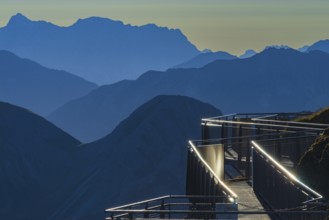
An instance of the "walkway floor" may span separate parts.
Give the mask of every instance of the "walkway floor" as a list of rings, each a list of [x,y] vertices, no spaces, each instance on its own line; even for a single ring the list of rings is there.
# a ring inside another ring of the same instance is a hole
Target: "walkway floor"
[[[263,206],[261,204],[253,191],[251,186],[245,181],[235,181],[237,182],[232,182],[228,183],[228,186],[239,196],[238,201],[238,211],[260,211],[264,210]],[[263,214],[250,214],[246,215],[242,214],[239,214],[238,219],[249,220],[249,219],[258,220],[270,220],[270,216]]]

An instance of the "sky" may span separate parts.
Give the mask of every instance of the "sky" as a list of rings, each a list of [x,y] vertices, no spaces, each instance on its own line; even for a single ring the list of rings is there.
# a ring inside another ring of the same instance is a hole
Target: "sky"
[[[319,40],[329,38],[329,0],[324,0],[0,0],[0,27],[5,26],[11,16],[19,12],[33,20],[46,20],[61,26],[68,26],[72,24],[79,18],[84,18],[94,16],[105,17],[135,25],[141,25],[151,23],[172,28],[179,28],[198,49],[210,49],[214,51],[227,51],[234,54],[239,54],[248,49],[259,51],[268,45],[287,45],[296,48],[311,44]]]

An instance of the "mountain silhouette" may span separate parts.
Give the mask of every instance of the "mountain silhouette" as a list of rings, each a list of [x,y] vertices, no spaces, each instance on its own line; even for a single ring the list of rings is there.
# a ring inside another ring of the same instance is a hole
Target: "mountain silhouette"
[[[309,48],[309,46],[307,45],[304,46],[297,49],[297,50],[301,52],[307,52],[307,51]]]
[[[0,102],[0,175],[2,180],[0,184],[1,199],[0,214],[0,219],[97,219],[104,218],[104,209],[124,203],[166,194],[184,194],[187,151],[187,140],[200,138],[200,118],[222,114],[219,110],[210,105],[190,98],[179,96],[158,96],[143,105],[135,111],[116,128],[112,133],[93,143],[82,145],[76,140],[55,127],[40,117],[26,110]]]
[[[251,49],[247,49],[249,50],[246,50],[244,54],[240,55],[239,58],[242,59],[248,58],[254,56],[256,53],[257,55],[257,52]]]
[[[306,52],[315,51],[313,50],[318,50],[324,52],[329,53],[329,40],[327,39],[325,40],[321,40],[313,44],[307,48]]]
[[[273,112],[311,110],[317,109],[329,102],[329,88],[326,84],[329,79],[327,71],[329,67],[329,55],[319,51],[310,52],[305,54],[291,49],[278,49],[270,48],[248,59],[240,59],[227,61],[219,60],[198,69],[171,69],[165,72],[151,71],[145,73],[135,81],[125,81],[111,85],[100,87],[84,97],[69,102],[50,115],[49,119],[63,129],[84,142],[97,139],[111,132],[119,122],[125,118],[140,105],[154,97],[161,94],[177,94],[195,98],[211,104],[226,113],[235,112]]]
[[[17,14],[11,18],[7,25],[0,29],[0,49],[9,50],[22,57],[31,59],[49,68],[62,69],[99,84],[108,84],[124,79],[135,79],[144,72],[151,69],[156,70],[165,70],[198,54],[199,52],[178,29],[169,29],[165,27],[159,27],[153,24],[138,26],[133,26],[122,22],[104,18],[92,17],[84,19],[80,19],[72,25],[67,27],[60,27],[45,21],[32,21],[21,14]]]
[[[74,154],[77,146],[80,142],[56,127],[41,117],[29,111],[7,103],[0,102],[0,174],[1,178],[0,185],[0,219],[47,219],[50,212],[52,212],[61,201],[56,194],[61,192],[61,187],[68,175],[71,167],[75,160]]]
[[[90,196],[89,200],[93,202],[94,207],[97,208],[99,217],[103,217],[103,210],[112,206],[168,194],[185,194],[185,188],[186,167],[187,151],[187,139],[201,138],[200,121],[202,117],[207,117],[215,115],[221,115],[221,112],[210,105],[190,98],[179,96],[158,96],[144,104],[132,113],[129,117],[119,124],[115,130],[109,135],[93,143],[85,145],[86,149],[86,155],[95,155],[94,160],[90,160],[90,166],[95,170],[102,169],[98,174],[93,176],[94,185],[90,187],[87,192]],[[108,182],[103,180],[108,178]]]
[[[177,65],[174,67],[172,68],[199,68],[204,66],[216,60],[230,60],[237,59],[237,57],[230,54],[226,52],[219,51],[217,52],[208,52],[199,54],[191,59],[181,64]]]
[[[89,82],[81,78],[64,71],[60,71],[46,68],[30,60],[20,58],[10,52],[6,51],[0,50],[0,100],[24,107],[43,115],[47,115],[48,114],[65,103],[71,100],[87,94],[93,89],[97,87],[94,83]]]

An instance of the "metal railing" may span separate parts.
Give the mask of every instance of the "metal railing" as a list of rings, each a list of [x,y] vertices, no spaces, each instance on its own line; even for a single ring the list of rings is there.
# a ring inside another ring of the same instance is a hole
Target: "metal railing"
[[[309,187],[298,179],[297,177],[281,164],[276,159],[269,155],[260,144],[253,140],[251,143],[253,149],[252,154],[252,186],[254,190],[266,203],[272,210],[298,211],[313,210],[320,210],[325,208],[322,205],[323,196]],[[312,215],[300,215],[306,219],[326,219],[329,217],[328,213],[319,212]],[[276,213],[277,217],[281,219],[296,219],[296,216],[286,213]]]
[[[231,202],[214,202],[217,201],[226,201],[226,196],[199,196],[195,195],[191,196],[173,195],[165,196],[130,204],[105,210],[106,215],[106,219],[126,219],[149,218],[158,218],[201,219],[236,219],[237,205]]]
[[[273,219],[306,219],[319,220],[329,219],[329,213],[321,207],[322,196],[300,181],[293,173],[294,169],[304,152],[316,138],[328,125],[295,122],[291,120],[299,116],[308,115],[297,113],[245,113],[241,114],[234,114],[217,117],[202,119],[202,140],[196,141],[189,141],[186,183],[186,196],[166,196],[105,210],[108,219],[162,218],[209,219],[236,219],[243,214],[244,216],[257,215],[268,215]],[[227,186],[227,181],[235,181],[236,176],[228,174],[228,168],[237,172],[240,180],[252,180],[252,187],[263,203],[268,205],[263,210],[243,211],[238,211],[238,195]]]
[[[252,182],[254,190],[258,192],[273,208],[278,209],[287,208],[287,209],[300,206],[301,204],[307,205],[308,201],[312,201],[313,203],[322,199],[324,197],[303,183],[293,174],[268,153],[264,149],[260,144],[255,141],[251,141],[253,149],[253,175]]]
[[[275,140],[276,146],[272,147],[270,153],[279,160],[283,159],[288,155],[293,167],[295,168],[300,158],[317,136],[325,130],[329,125],[312,123],[312,124],[289,121],[299,116],[303,116],[306,114],[294,113],[245,113],[241,114],[234,114],[210,118],[202,119],[202,141],[193,141],[198,145],[206,146],[212,144],[223,144],[224,146],[225,156],[228,153],[233,152],[237,157],[230,161],[246,178],[250,178],[251,151],[250,144],[250,140]],[[294,142],[294,147],[290,146],[288,151],[287,145],[288,143],[284,139],[295,138],[299,140]],[[225,157],[225,162],[228,162],[227,157]]]
[[[209,195],[224,196],[233,203],[236,200],[237,196],[224,182],[215,172],[209,165],[200,153],[196,146],[194,145],[192,141],[189,141],[188,161],[187,168],[186,193],[188,195]]]
[[[323,132],[329,125],[324,124],[295,122],[291,120],[297,117],[306,115],[297,113],[275,113],[269,114],[255,113],[249,114],[233,114],[225,116],[202,119],[202,140],[194,142],[198,145],[205,147],[208,145],[222,144],[225,152],[225,163],[234,166],[244,178],[248,179],[252,178],[253,189],[272,210],[279,211],[304,210],[312,210],[321,207],[322,196],[298,180],[292,173],[295,169],[301,157],[315,140],[317,136]],[[326,219],[329,215],[315,214],[306,216],[300,213],[300,218],[311,219]],[[284,214],[281,213],[278,218],[282,219],[291,218],[296,220],[296,215]],[[282,171],[283,168],[289,175]],[[254,148],[251,152],[251,144]],[[261,144],[256,147],[256,143]],[[263,152],[267,152],[265,156]],[[227,176],[225,180],[229,180]]]
[[[307,211],[293,210],[266,210],[244,211],[238,211],[236,203],[223,203],[205,202],[203,201],[218,200],[224,199],[216,196],[191,196],[169,195],[165,196],[143,201],[112,208],[105,210],[106,215],[105,219],[109,220],[114,219],[146,219],[150,218],[155,219],[230,219],[238,219],[239,215],[246,216],[263,216],[265,215],[272,216],[272,219],[277,219],[277,215],[287,217],[282,219],[300,219],[325,220],[329,212],[316,210]],[[192,202],[197,201],[199,202]]]
[[[247,216],[262,216],[266,215],[271,216],[272,219],[278,219],[278,216],[284,219],[326,220],[329,212],[317,210],[306,211],[294,210],[267,210],[245,211],[237,211],[237,205],[233,203],[221,203],[199,202],[191,202],[191,200],[204,200],[219,199],[214,196],[183,196],[169,195],[156,198],[113,208],[105,210],[107,220],[114,219],[145,219],[149,218],[156,219],[228,219],[239,219],[238,215]]]

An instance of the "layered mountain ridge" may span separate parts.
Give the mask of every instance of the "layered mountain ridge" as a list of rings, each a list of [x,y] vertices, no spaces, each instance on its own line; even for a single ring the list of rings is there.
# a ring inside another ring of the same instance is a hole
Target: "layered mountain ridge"
[[[200,53],[194,45],[189,42],[185,35],[178,29],[170,29],[150,24],[142,26],[135,26],[123,24],[121,21],[116,21],[105,18],[93,17],[84,19],[80,19],[72,25],[67,27],[61,27],[45,21],[32,21],[21,14],[14,15],[5,27],[0,28],[0,49],[8,50],[22,57],[31,59],[41,64],[50,68],[65,70],[98,84],[107,84],[119,81],[125,79],[134,79],[144,72],[151,69],[158,70],[164,70],[170,67],[187,60]]]
[[[0,50],[0,100],[24,107],[44,116],[47,115],[54,110],[70,100],[78,98],[87,94],[93,89],[97,88],[96,84],[87,81],[68,72],[50,69],[42,66],[30,60],[21,58],[8,51]]]
[[[226,52],[220,51],[216,51],[218,52],[210,52],[202,53],[183,63],[175,66],[175,67],[172,68],[200,68],[208,64],[217,60],[230,60],[237,59],[239,58]]]
[[[187,140],[200,138],[200,118],[222,114],[219,110],[210,105],[190,98],[179,96],[158,96],[143,105],[135,111],[116,128],[113,132],[102,139],[89,144],[82,145],[76,140],[42,118],[24,109],[5,103],[0,103],[0,176],[2,180],[0,184],[0,190],[2,198],[0,202],[0,219],[96,219],[104,217],[104,209],[116,205],[166,194],[183,194],[185,190],[185,180],[187,149]]]
[[[327,40],[321,40],[316,42],[310,46],[307,47],[305,51],[308,52],[318,50],[324,52],[329,53],[329,39],[325,39]]]
[[[119,122],[126,117],[135,109],[143,103],[158,95],[164,94],[171,95],[182,95],[195,98],[219,107],[226,113],[235,112],[290,112],[317,109],[329,102],[329,89],[325,82],[329,80],[327,72],[329,65],[329,55],[319,51],[314,51],[307,53],[303,53],[290,49],[280,49],[270,48],[249,58],[232,60],[221,60],[215,61],[201,68],[185,69],[170,69],[164,72],[154,71],[149,71],[145,73],[135,81],[126,81],[98,88],[86,96],[68,103],[50,115],[49,119],[63,129],[84,142],[97,139],[112,131]]]

